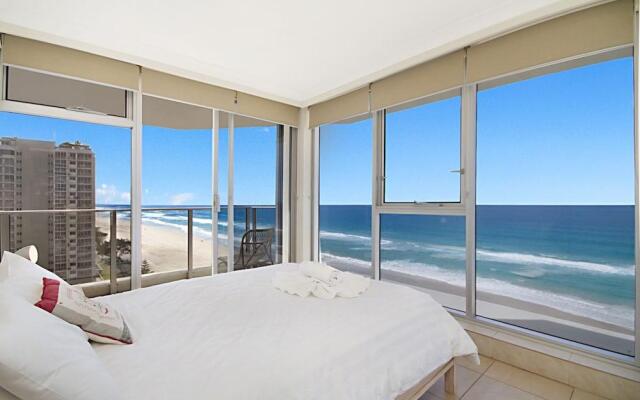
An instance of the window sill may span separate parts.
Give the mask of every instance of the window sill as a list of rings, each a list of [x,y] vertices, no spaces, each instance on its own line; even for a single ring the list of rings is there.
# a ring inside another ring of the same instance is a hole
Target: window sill
[[[519,348],[524,349],[521,353],[525,353],[529,350],[544,355],[540,360],[544,364],[548,362],[549,366],[541,366],[542,370],[532,371],[556,380],[568,383],[572,374],[571,365],[575,364],[618,377],[640,383],[640,366],[634,358],[615,354],[608,352],[591,348],[586,346],[582,349],[578,348],[580,345],[545,335],[526,331],[515,327],[504,327],[497,323],[476,319],[472,320],[464,316],[454,313],[453,315],[466,331],[471,333],[479,348],[480,352],[490,357],[499,359],[504,356],[517,358],[523,356],[525,365],[520,367],[526,369],[531,360],[527,360],[528,356],[515,354]],[[603,354],[595,354],[599,351]],[[513,364],[512,360],[502,360],[509,361]]]

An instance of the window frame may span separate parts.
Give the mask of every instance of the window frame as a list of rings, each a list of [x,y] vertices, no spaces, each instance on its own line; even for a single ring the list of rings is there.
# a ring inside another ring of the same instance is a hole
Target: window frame
[[[218,177],[218,159],[215,155],[218,148],[218,134],[221,112],[226,112],[233,121],[234,116],[245,117],[241,114],[167,97],[153,95],[142,91],[142,79],[139,73],[137,88],[132,89],[48,71],[15,65],[3,62],[3,53],[0,45],[0,112],[39,116],[111,126],[129,128],[131,132],[131,186],[130,190],[131,196],[130,204],[131,214],[131,283],[126,285],[132,289],[142,288],[142,276],[141,272],[142,254],[141,226],[142,222],[142,135],[143,123],[142,118],[143,96],[149,96],[211,110],[212,126],[212,177]],[[46,75],[107,87],[125,90],[125,116],[115,116],[92,112],[88,110],[76,110],[53,106],[8,100],[7,95],[8,84],[6,72],[10,66]],[[263,118],[277,126],[278,137],[282,142],[282,149],[279,154],[278,169],[279,189],[282,193],[282,211],[279,217],[282,222],[282,237],[289,238],[291,230],[289,224],[290,218],[289,199],[290,191],[288,179],[290,173],[289,152],[291,139],[291,126]],[[282,249],[281,261],[286,262],[290,259],[290,241],[278,238],[277,242]],[[220,208],[217,179],[212,178],[212,211]],[[216,246],[212,252],[212,275],[218,272]],[[212,212],[213,227],[216,223],[217,212]],[[113,281],[110,290],[114,294]]]
[[[312,192],[311,205],[312,211],[311,258],[317,261],[321,261],[320,229],[319,221],[320,197],[320,144],[321,125],[316,127],[312,128],[311,152],[312,156]],[[375,171],[376,160],[377,154],[375,142],[376,139],[377,113],[367,113],[333,123],[338,123],[353,120],[352,122],[359,122],[370,119],[372,130],[372,165],[371,175],[372,183],[372,200],[371,204],[372,222],[372,240],[371,244],[372,252],[372,257],[378,258],[379,252],[374,251],[375,243],[378,241],[374,235],[378,232],[374,206],[376,201],[375,190],[375,186],[377,181]],[[373,267],[378,264],[372,259],[371,276],[376,279],[379,279],[379,270]],[[328,122],[326,125],[333,124]]]
[[[460,163],[458,171],[450,171],[459,175],[459,201],[386,201],[386,178],[387,154],[386,145],[387,131],[386,126],[389,109],[384,109],[377,111],[379,124],[377,131],[379,152],[378,156],[380,161],[374,169],[379,193],[376,200],[382,212],[387,213],[438,215],[458,215],[465,207],[464,184],[465,167],[464,132],[462,128],[463,114],[463,87],[455,87],[395,106],[396,107],[405,104],[412,105],[408,109],[458,97],[460,98],[460,125],[459,139],[460,147],[459,151]]]
[[[541,340],[546,343],[558,344],[566,348],[574,349],[609,360],[619,361],[640,366],[640,272],[640,157],[640,134],[638,130],[639,126],[637,122],[638,100],[636,89],[634,87],[634,110],[636,121],[633,134],[634,148],[634,189],[635,247],[635,295],[634,324],[635,350],[632,356],[587,344],[529,328],[523,327],[476,313],[476,288],[475,277],[473,293],[474,312],[471,318],[484,324],[500,328],[507,332],[514,332],[536,340]],[[476,106],[478,92],[531,79],[547,76],[556,73],[573,70],[627,57],[632,57],[634,65],[634,85],[638,85],[636,67],[638,58],[632,45],[624,45],[594,53],[586,54],[533,67],[523,70],[472,83],[475,88],[474,101],[474,127],[473,132],[474,148],[477,137],[477,132],[475,124],[477,111]],[[476,232],[475,227],[475,215],[477,203],[475,198],[476,192],[477,177],[474,171],[473,178],[473,186],[474,204],[473,208],[474,220],[474,227],[473,238],[475,255]],[[478,150],[474,149],[474,170],[477,166],[475,159]],[[476,276],[475,258],[473,269]]]
[[[640,173],[640,116],[638,110],[638,85],[638,32],[633,43],[535,66],[488,79],[465,83],[448,91],[461,90],[461,175],[461,203],[396,203],[384,202],[384,175],[385,109],[370,112],[373,120],[372,135],[373,156],[372,163],[372,212],[371,235],[372,239],[371,278],[380,280],[380,216],[386,214],[397,214],[465,216],[466,274],[466,312],[446,309],[461,321],[465,327],[476,327],[481,333],[488,330],[524,343],[531,343],[531,348],[559,349],[584,359],[594,360],[592,365],[609,365],[613,368],[622,365],[640,367],[640,272]],[[633,55],[634,71],[634,142],[635,194],[635,257],[636,263],[635,286],[636,290],[635,325],[635,356],[629,356],[602,349],[482,317],[476,314],[476,145],[477,111],[476,106],[478,90],[490,87],[617,58]],[[318,151],[319,127],[312,128],[312,189],[312,257],[319,261],[318,204]]]
[[[130,159],[130,178],[131,186],[130,190],[131,224],[130,234],[131,246],[131,284],[126,286],[132,290],[141,287],[140,264],[141,259],[139,234],[140,230],[135,227],[137,221],[141,221],[140,212],[140,198],[141,190],[138,186],[140,172],[141,128],[138,124],[137,116],[141,116],[140,106],[137,102],[141,97],[138,91],[83,79],[30,68],[27,70],[47,75],[125,90],[125,96],[126,116],[124,117],[88,112],[81,110],[72,110],[59,107],[8,100],[7,95],[8,84],[6,72],[9,67],[17,67],[3,62],[3,53],[0,47],[0,112],[28,115],[89,123],[99,125],[130,129],[131,150]],[[109,292],[113,293],[117,291],[116,280],[112,278],[110,284]],[[0,215],[10,215],[15,212],[7,212]],[[47,213],[47,209],[40,212]]]
[[[8,64],[2,64],[2,76],[6,78],[2,80],[2,89],[3,95],[2,99],[14,103],[28,104],[52,108],[64,109],[70,111],[106,116],[121,119],[132,119],[132,93],[131,89],[117,87],[110,85],[62,75],[46,71],[42,71],[30,68]],[[9,99],[9,82],[11,74],[10,69],[34,73],[55,78],[59,78],[75,82],[85,83],[95,86],[120,90],[124,91],[124,115],[108,114],[100,111],[88,109],[77,109],[49,104],[30,101],[13,100]]]

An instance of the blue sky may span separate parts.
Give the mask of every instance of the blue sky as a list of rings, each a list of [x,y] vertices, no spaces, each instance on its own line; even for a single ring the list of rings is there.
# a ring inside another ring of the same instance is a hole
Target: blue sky
[[[211,205],[211,130],[179,130],[146,126],[143,129],[143,205]],[[98,204],[128,204],[130,200],[130,130],[126,128],[112,127],[80,122],[0,112],[0,136],[16,136],[20,138],[54,141],[58,143],[77,140],[90,145],[96,156],[96,195]],[[266,127],[238,127],[235,131],[235,204],[275,204],[276,126]],[[220,131],[220,191],[222,204],[226,204],[227,188],[227,133],[225,128]]]
[[[633,122],[632,59],[628,57],[492,88],[478,92],[478,204],[633,204]],[[458,176],[448,171],[459,168],[460,98],[454,98],[388,114],[387,125],[387,201],[456,201],[458,194]],[[175,130],[146,126],[143,132],[143,204],[151,205],[211,204],[211,136],[208,130]],[[78,140],[91,146],[96,154],[97,200],[99,204],[125,204],[129,202],[130,182],[130,134],[128,129],[24,115],[0,113],[0,135],[61,142]],[[371,204],[371,119],[353,123],[328,125],[321,128],[320,154],[321,204]],[[235,128],[235,204],[273,204],[275,196],[276,128],[272,127]],[[226,204],[227,182],[227,130],[220,131],[220,190],[222,202]]]
[[[477,204],[634,204],[633,147],[633,76],[632,57],[627,57],[492,88],[478,92],[477,119]],[[453,98],[410,109],[387,114],[386,167],[387,201],[456,201],[459,194],[457,176],[448,171],[459,168],[460,98]],[[325,125],[321,128],[320,151],[320,204],[371,204],[371,119],[354,123]]]

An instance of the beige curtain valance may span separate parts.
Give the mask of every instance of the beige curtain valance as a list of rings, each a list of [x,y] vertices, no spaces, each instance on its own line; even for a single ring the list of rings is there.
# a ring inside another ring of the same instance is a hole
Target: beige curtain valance
[[[138,89],[139,66],[73,49],[6,34],[3,37],[3,63],[11,65],[50,72],[58,74],[101,83],[129,89]]]
[[[548,63],[633,43],[634,9],[632,0],[618,0],[566,15],[531,26],[469,48],[468,57],[468,81],[473,82],[495,77]]]
[[[168,74],[149,69],[143,68],[142,73],[142,87],[143,93],[177,100],[201,106],[208,107],[249,116],[287,125],[298,126],[299,111],[297,107],[232,90]]]
[[[47,72],[137,91],[139,78],[141,75],[143,93],[177,100],[205,107],[214,108],[287,125],[298,126],[299,108],[291,105],[204,83],[160,72],[121,61],[69,48],[11,35],[4,34],[2,45],[3,62],[8,65]],[[152,114],[147,114],[147,120],[153,120]],[[179,126],[184,124],[177,122],[173,125]]]
[[[463,50],[461,50],[430,61],[372,83],[371,105],[373,110],[377,110],[399,104],[408,101],[427,96],[463,85],[464,81],[465,55]]]
[[[338,121],[364,114],[369,113],[369,88],[365,87],[328,101],[316,104],[310,107],[309,112],[309,127],[315,127],[324,124]]]
[[[183,102],[169,100],[148,95],[143,95],[143,125],[148,125],[167,128],[183,130],[211,129],[213,125],[213,109],[182,103]],[[240,115],[234,115],[234,126],[238,128],[251,127],[258,127],[273,126],[275,123]],[[221,113],[221,118],[219,124],[219,128],[227,128],[228,124],[228,113]]]

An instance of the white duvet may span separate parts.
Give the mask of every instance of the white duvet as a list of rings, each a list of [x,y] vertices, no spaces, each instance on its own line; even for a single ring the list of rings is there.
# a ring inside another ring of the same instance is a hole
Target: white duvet
[[[135,343],[127,346],[95,344],[94,348],[112,374],[127,399],[187,399],[191,400],[218,399],[393,399],[453,357],[476,353],[476,346],[456,321],[427,294],[402,286],[375,281],[362,296],[351,299],[338,298],[326,300],[313,297],[305,298],[286,294],[272,287],[271,280],[276,271],[296,268],[294,263],[177,282],[101,298],[116,306],[125,316],[133,331]]]

